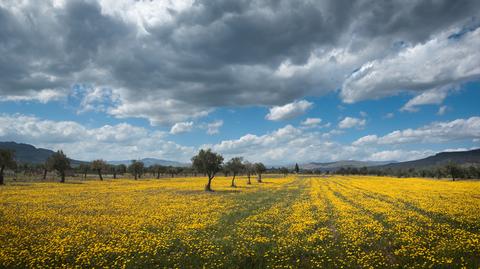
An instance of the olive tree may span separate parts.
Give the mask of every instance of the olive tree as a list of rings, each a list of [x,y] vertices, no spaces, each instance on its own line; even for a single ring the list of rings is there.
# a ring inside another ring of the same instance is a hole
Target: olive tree
[[[164,172],[168,169],[164,166],[159,164],[154,164],[156,165],[152,166],[152,171],[157,175],[157,179],[161,178],[160,177],[160,174],[166,173]]]
[[[86,179],[88,171],[89,171],[90,167],[89,165],[85,163],[81,163],[78,168],[78,170],[82,173],[83,177],[83,179]]]
[[[226,163],[224,169],[232,173],[233,177],[232,178],[231,187],[236,187],[235,182],[235,177],[241,172],[245,169],[245,167],[243,163],[242,164],[243,158],[241,157],[234,157]]]
[[[47,162],[47,166],[49,170],[55,170],[60,175],[61,179],[61,183],[65,183],[65,174],[66,170],[70,169],[70,161],[67,157],[63,152],[63,151],[59,150],[51,155],[48,159]]]
[[[255,171],[257,174],[258,175],[257,180],[260,183],[262,183],[262,175],[266,170],[266,168],[264,164],[262,163],[255,163]]]
[[[91,165],[91,169],[97,172],[99,176],[100,180],[103,180],[102,174],[102,170],[106,170],[107,166],[107,163],[103,160],[99,159],[98,160],[94,160]]]
[[[281,166],[280,171],[284,176],[285,178],[287,176],[289,172],[288,168],[284,167],[282,167]]]
[[[129,167],[130,172],[134,175],[134,179],[136,180],[139,178],[140,178],[144,168],[144,163],[140,161],[135,160],[134,159]]]
[[[452,179],[452,181],[455,181],[456,178],[460,178],[462,172],[460,166],[453,162],[450,162],[445,165],[445,169],[447,173]]]
[[[13,169],[16,165],[14,158],[14,152],[9,150],[1,149],[0,150],[0,185],[3,185],[4,183],[4,170],[7,168]]]
[[[117,165],[108,165],[108,169],[111,173],[113,175],[113,179],[117,179],[117,175],[120,169],[121,168]]]
[[[127,171],[127,166],[124,164],[119,164],[118,166],[117,164],[117,169],[116,169],[118,173],[118,174],[122,175],[126,173]]]
[[[219,154],[212,152],[211,149],[206,149],[208,150],[201,149],[197,155],[192,158],[192,166],[200,173],[206,174],[208,177],[208,181],[205,187],[205,191],[212,191],[211,186],[211,182],[214,177],[216,173],[220,171],[224,158]]]
[[[255,173],[255,169],[254,164],[251,163],[247,161],[245,161],[244,164],[244,169],[247,176],[247,184],[250,185],[251,185],[251,175]]]
[[[45,163],[43,163],[37,164],[37,169],[40,171],[42,171],[42,180],[46,180],[47,175],[48,171],[48,166],[46,161]]]

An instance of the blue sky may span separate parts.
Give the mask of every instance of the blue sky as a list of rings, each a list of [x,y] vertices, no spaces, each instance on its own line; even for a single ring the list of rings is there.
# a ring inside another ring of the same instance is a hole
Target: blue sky
[[[467,0],[462,7],[453,7],[451,0],[432,3],[393,1],[390,6],[374,1],[343,4],[337,2],[281,1],[275,6],[269,2],[191,1],[76,1],[7,1],[0,4],[0,140],[22,142],[52,149],[62,149],[72,158],[90,160],[99,158],[114,160],[152,157],[186,162],[201,148],[212,148],[228,157],[239,156],[269,164],[284,164],[351,159],[383,161],[394,160],[400,161],[420,158],[445,150],[462,150],[480,147],[480,52],[479,3]],[[372,16],[371,9],[383,14],[382,18]]]

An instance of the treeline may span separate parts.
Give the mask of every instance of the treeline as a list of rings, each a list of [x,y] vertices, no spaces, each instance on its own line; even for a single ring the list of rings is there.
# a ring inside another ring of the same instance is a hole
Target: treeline
[[[366,167],[358,168],[352,167],[340,168],[332,173],[343,175],[369,175],[382,176],[407,177],[441,178],[450,178],[454,181],[457,179],[480,179],[480,165],[460,165],[451,162],[444,165],[426,168],[396,168],[398,169],[390,168],[384,168]],[[312,171],[316,173],[320,171]]]
[[[231,187],[236,187],[235,180],[238,175],[245,175],[247,178],[247,184],[252,184],[251,177],[255,175],[258,183],[262,183],[262,175],[268,171],[263,163],[251,163],[245,160],[241,157],[235,157],[224,163],[223,156],[210,150],[200,150],[198,154],[192,158],[192,167],[179,167],[156,165],[146,167],[142,161],[133,160],[129,166],[123,164],[117,165],[112,165],[101,159],[95,160],[89,163],[82,163],[76,167],[72,167],[69,159],[61,150],[54,153],[42,164],[17,163],[15,160],[15,155],[13,151],[0,149],[0,185],[4,185],[4,172],[7,168],[16,175],[21,173],[25,176],[36,176],[46,180],[48,173],[53,172],[60,178],[60,182],[64,183],[67,176],[81,176],[84,180],[89,175],[94,174],[102,181],[105,175],[110,175],[115,179],[128,173],[135,179],[137,179],[147,176],[158,179],[163,176],[174,177],[178,175],[189,176],[195,176],[199,175],[208,177],[208,181],[205,187],[207,191],[212,191],[211,184],[212,180],[217,173],[221,172],[226,176],[232,176]],[[270,171],[287,175],[290,171],[286,168],[271,169]],[[298,165],[296,165],[296,172],[298,172]]]

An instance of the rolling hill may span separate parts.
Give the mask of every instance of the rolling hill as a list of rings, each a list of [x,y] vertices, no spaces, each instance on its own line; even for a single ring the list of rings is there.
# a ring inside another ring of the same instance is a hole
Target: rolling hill
[[[426,158],[417,160],[409,161],[404,162],[392,163],[385,165],[378,166],[378,168],[386,168],[397,169],[420,168],[425,168],[437,166],[447,164],[445,163],[451,162],[462,165],[475,163],[478,164],[480,163],[480,149],[476,149],[468,151],[448,152],[442,152]]]
[[[17,162],[22,163],[32,163],[36,164],[43,163],[55,152],[48,149],[41,148],[37,148],[32,145],[28,144],[12,142],[0,142],[0,149],[6,149],[11,150],[15,152],[15,158]],[[70,159],[71,165],[75,166],[85,162],[78,160]]]
[[[179,167],[186,167],[191,165],[189,164],[183,163],[175,161],[171,161],[167,160],[152,158],[144,158],[139,161],[142,161],[146,167],[148,167],[154,165],[170,166]],[[108,161],[106,162],[110,164],[117,165],[122,164],[127,165],[131,164],[132,160],[121,160],[119,161]]]
[[[383,162],[371,161],[362,161],[348,160],[344,160],[342,161],[330,162],[324,163],[316,162],[312,162],[305,164],[300,165],[300,169],[308,170],[335,171],[343,167],[345,168],[349,167],[354,168],[369,167],[383,165],[388,164],[394,162],[394,161]]]

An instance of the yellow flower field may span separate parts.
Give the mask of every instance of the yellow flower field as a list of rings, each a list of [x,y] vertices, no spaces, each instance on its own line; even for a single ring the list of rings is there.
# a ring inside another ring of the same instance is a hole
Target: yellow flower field
[[[454,182],[430,179],[346,176],[322,177],[290,176],[286,178],[264,176],[264,182],[247,185],[244,177],[237,178],[237,188],[230,188],[230,178],[214,178],[213,183],[214,193],[203,192],[206,178],[176,178],[170,179],[83,181],[60,183],[19,183],[0,187],[0,267],[53,267],[202,268],[439,268],[480,268],[480,181],[462,181]]]

